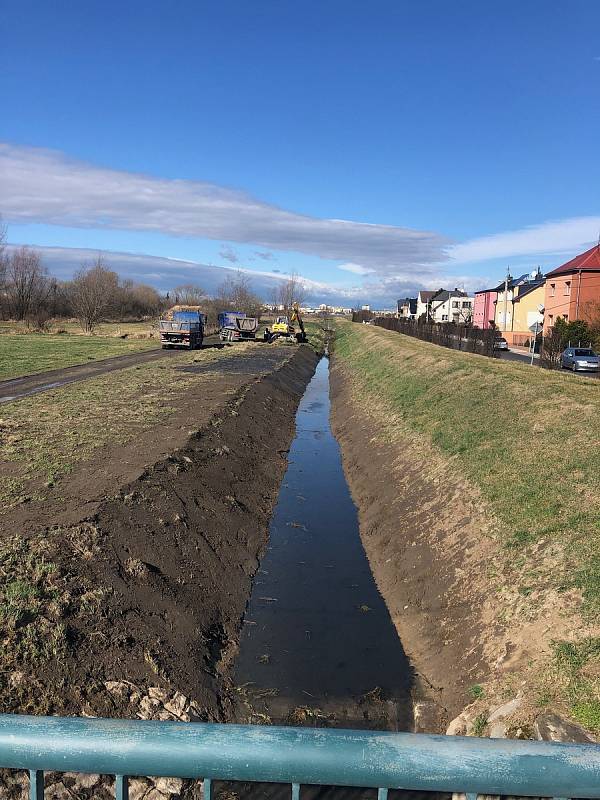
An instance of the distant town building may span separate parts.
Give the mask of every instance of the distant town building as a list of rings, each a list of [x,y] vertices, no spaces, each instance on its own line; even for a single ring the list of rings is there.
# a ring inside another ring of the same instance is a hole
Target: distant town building
[[[405,299],[397,301],[397,317],[401,319],[416,319],[417,315],[417,298],[405,298]]]
[[[361,310],[364,311],[370,311],[371,309],[369,304],[364,304],[366,305],[362,305]]]

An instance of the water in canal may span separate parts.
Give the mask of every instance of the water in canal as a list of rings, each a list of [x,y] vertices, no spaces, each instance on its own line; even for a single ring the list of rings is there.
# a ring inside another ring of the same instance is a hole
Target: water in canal
[[[339,446],[330,429],[329,360],[322,358],[298,408],[295,437],[289,455],[289,461],[270,526],[269,545],[254,582],[252,595],[245,617],[235,675],[240,692],[256,721],[406,730],[411,728],[410,668],[387,609],[377,589],[359,535],[357,512],[344,477]]]

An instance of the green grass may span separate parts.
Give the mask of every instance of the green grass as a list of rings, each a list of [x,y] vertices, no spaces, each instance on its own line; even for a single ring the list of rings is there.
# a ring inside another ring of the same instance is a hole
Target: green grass
[[[91,361],[157,347],[157,339],[125,339],[107,336],[93,336],[89,337],[72,335],[24,334],[0,333],[0,380],[86,363]]]
[[[559,693],[565,697],[569,713],[575,720],[588,729],[597,733],[600,732],[600,643],[600,637],[586,637],[577,641],[561,641],[553,642],[554,660],[554,668],[547,678],[548,686],[540,694],[540,701],[552,699]]]
[[[471,731],[471,735],[475,737],[482,737],[488,722],[487,715],[483,713],[477,716],[473,722],[473,725]]]
[[[94,330],[94,336],[108,337],[117,336],[133,336],[146,335],[151,332],[156,331],[157,325],[156,321],[149,320],[140,322],[103,322],[98,324]],[[80,325],[76,320],[68,319],[56,319],[51,321],[43,334],[37,333],[37,335],[56,334],[68,334],[86,336]],[[9,321],[0,321],[0,334],[10,333],[23,334],[33,334],[32,328],[24,321]]]
[[[564,555],[545,570],[539,551],[540,568],[533,580],[522,581],[521,595],[526,597],[537,590],[581,588],[587,611],[595,617],[600,608],[600,385],[593,379],[574,380],[572,375],[549,372],[515,362],[499,361],[446,349],[373,326],[339,323],[334,353],[348,367],[367,404],[372,404],[403,428],[427,439],[465,477],[476,485],[500,524],[502,539],[513,560],[522,552],[528,564],[531,547],[560,547]]]
[[[41,613],[60,597],[60,588],[54,564],[47,561],[43,554],[34,551],[28,542],[16,537],[0,542],[0,624],[5,632],[12,639],[10,658],[11,663],[18,665],[20,660],[48,656],[55,653],[58,640],[54,637],[48,638],[48,624],[40,624],[39,618]]]

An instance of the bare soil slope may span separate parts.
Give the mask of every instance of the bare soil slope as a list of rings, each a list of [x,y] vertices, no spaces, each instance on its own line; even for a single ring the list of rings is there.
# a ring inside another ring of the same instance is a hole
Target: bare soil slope
[[[81,464],[66,485],[44,501],[21,505],[1,520],[0,567],[4,580],[2,616],[9,647],[5,648],[0,683],[3,711],[133,716],[140,713],[128,695],[107,691],[106,682],[127,680],[143,691],[152,686],[181,693],[194,702],[196,718],[227,720],[229,712],[227,673],[252,579],[267,538],[269,520],[285,465],[286,452],[292,437],[296,407],[318,359],[310,348],[272,350],[271,366],[259,362],[252,370],[252,356],[225,375],[213,377],[207,393],[200,385],[173,413],[170,423],[156,426],[125,446],[107,446],[94,462]]]

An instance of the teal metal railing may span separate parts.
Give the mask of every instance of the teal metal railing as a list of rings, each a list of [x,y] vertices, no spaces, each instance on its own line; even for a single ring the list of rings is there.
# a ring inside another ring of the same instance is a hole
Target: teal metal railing
[[[0,715],[0,767],[30,771],[30,800],[42,800],[44,771],[74,772],[116,775],[116,799],[128,800],[128,776],[175,777],[204,780],[205,800],[211,800],[211,781],[222,780],[290,783],[292,800],[299,800],[301,784],[366,787],[378,788],[378,800],[386,800],[389,788],[467,793],[467,800],[474,800],[477,794],[549,797],[600,798],[600,745],[498,740],[387,732],[143,721]]]

